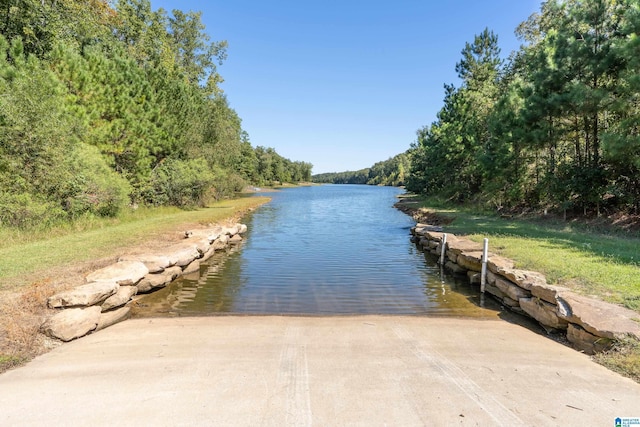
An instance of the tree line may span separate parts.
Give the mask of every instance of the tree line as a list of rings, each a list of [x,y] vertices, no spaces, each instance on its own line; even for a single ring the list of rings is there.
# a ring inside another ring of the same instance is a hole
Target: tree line
[[[640,36],[640,2],[636,0],[548,0],[541,4],[541,9],[515,30],[523,45],[506,60],[501,60],[497,36],[487,29],[466,44],[455,69],[462,83],[458,87],[446,84],[443,104],[435,122],[417,131],[417,140],[409,151],[411,163],[406,185],[410,191],[441,196],[461,202],[478,202],[500,209],[527,208],[548,208],[588,215],[616,211],[640,212]]]
[[[406,153],[401,153],[385,161],[377,162],[371,167],[355,171],[335,172],[312,175],[312,181],[318,183],[345,184],[361,184],[391,186],[404,186],[410,169],[409,155]]]
[[[250,183],[259,185],[310,180],[312,164],[286,159],[270,148],[252,146],[237,114],[230,106],[220,86],[223,80],[217,70],[227,56],[227,42],[210,41],[199,12],[152,10],[149,0],[6,0],[0,7],[0,225],[23,227],[67,221],[85,215],[114,216],[129,203],[145,203],[151,205],[198,206],[214,198],[226,197]]]

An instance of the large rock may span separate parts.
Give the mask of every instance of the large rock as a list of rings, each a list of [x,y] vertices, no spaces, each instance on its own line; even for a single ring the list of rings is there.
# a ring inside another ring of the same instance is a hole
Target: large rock
[[[158,273],[171,266],[171,261],[168,257],[163,255],[147,254],[142,254],[138,255],[128,255],[120,257],[118,261],[135,261],[142,262],[147,268],[150,273]]]
[[[65,309],[59,312],[47,320],[43,325],[42,330],[46,335],[66,342],[83,336],[96,329],[100,318],[101,309],[98,305],[86,308],[77,308]]]
[[[196,245],[191,242],[183,242],[171,246],[166,250],[168,258],[171,260],[172,265],[183,267],[189,264],[194,260],[200,257],[200,253],[197,248]]]
[[[96,330],[97,331],[113,325],[127,319],[130,314],[130,307],[123,307],[116,310],[105,312],[100,315]]]
[[[202,255],[201,262],[204,262],[211,258],[214,255],[215,251],[214,247],[212,246],[210,246],[208,250]]]
[[[441,242],[443,237],[444,233],[437,231],[426,230],[425,236],[431,240],[435,240],[436,241]],[[454,235],[448,235],[448,239],[449,237]]]
[[[613,341],[610,339],[597,336],[591,334],[581,327],[570,323],[567,330],[567,339],[572,343],[575,348],[588,354],[593,354],[608,350],[612,345]]]
[[[545,283],[533,283],[530,289],[532,295],[550,303],[557,304],[557,297],[559,293],[566,292],[570,290],[564,287],[549,285]]]
[[[136,286],[138,293],[146,293],[156,289],[164,287],[173,280],[173,274],[167,274],[165,269],[165,272],[156,274],[150,274],[144,277]],[[172,269],[176,268],[182,270],[180,267],[171,267]]]
[[[453,238],[450,239],[448,235],[447,240],[447,244],[448,250],[458,255],[464,252],[475,252],[480,251],[481,253],[483,249],[483,245],[472,241],[467,239]]]
[[[103,312],[110,310],[114,308],[123,306],[130,301],[133,296],[137,294],[138,288],[135,286],[120,286],[117,292],[113,295],[108,298],[102,303],[101,308]]]
[[[596,336],[611,339],[620,339],[631,336],[640,341],[640,315],[634,311],[612,304],[579,295],[569,292],[563,292],[557,296],[558,308],[559,317],[568,321],[568,322],[578,324],[588,332]]]
[[[198,252],[200,257],[210,248],[211,244],[207,238],[201,238],[197,239],[192,239],[192,243],[195,244],[196,249]]]
[[[246,225],[244,224],[238,224],[238,234],[244,234],[246,233],[248,229]]]
[[[474,251],[472,252],[463,252],[457,256],[457,263],[462,267],[473,271],[480,272],[482,267],[482,251]]]
[[[485,292],[487,292],[493,295],[502,301],[506,296],[507,295],[494,285],[496,284],[489,283],[486,283],[485,286]]]
[[[454,274],[466,274],[467,270],[461,267],[457,264],[450,261],[447,261],[444,267],[450,271]]]
[[[186,266],[183,270],[183,275],[186,275],[194,273],[199,273],[200,269],[200,260],[194,260],[193,262]]]
[[[520,302],[520,307],[530,316],[546,327],[554,329],[566,329],[568,324],[567,321],[558,317],[557,306],[535,298],[522,298],[518,301]]]
[[[240,229],[239,224],[234,225],[229,227],[223,227],[222,234],[225,235],[225,234],[231,237],[237,234],[238,234]]]
[[[121,261],[91,273],[87,277],[87,281],[91,282],[96,281],[114,281],[122,286],[130,286],[134,285],[147,274],[149,273],[149,271],[145,264],[139,261]]]
[[[236,234],[230,238],[228,243],[234,245],[236,245],[242,242],[243,240],[242,236],[240,234]]]
[[[202,238],[206,238],[210,244],[211,243],[216,240],[219,236],[223,234],[223,228],[219,226],[211,229],[198,229],[187,232],[187,235],[191,238],[195,238],[197,239]]]
[[[48,305],[50,308],[73,307],[85,307],[94,305],[100,303],[116,293],[120,286],[114,281],[105,281],[103,282],[95,282],[80,286],[68,291],[60,293],[48,298]]]
[[[227,235],[221,235],[220,237],[213,242],[211,246],[216,250],[220,250],[226,248],[228,244],[229,239]]]
[[[546,279],[544,275],[538,272],[515,269],[503,269],[499,274],[503,276],[511,281],[515,283],[520,287],[527,290],[531,290],[532,286],[537,285],[546,285]]]
[[[488,259],[487,264],[488,270],[495,274],[501,274],[502,271],[506,269],[513,269],[515,265],[513,261],[507,258],[502,257],[497,255],[491,255]]]
[[[516,301],[518,301],[522,298],[528,298],[532,295],[527,291],[514,284],[509,281],[502,278],[496,278],[495,286],[501,290],[507,296]]]

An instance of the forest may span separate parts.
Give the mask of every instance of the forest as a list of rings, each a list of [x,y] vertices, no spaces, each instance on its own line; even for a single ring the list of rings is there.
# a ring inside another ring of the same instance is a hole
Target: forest
[[[405,153],[401,153],[385,161],[377,162],[371,167],[355,171],[336,172],[317,174],[312,176],[312,181],[316,183],[347,184],[362,184],[373,185],[396,186],[404,186],[406,177],[410,169],[409,156]]]
[[[615,212],[640,213],[640,37],[640,2],[636,0],[547,0],[540,9],[515,30],[523,45],[506,60],[501,59],[497,36],[487,28],[465,45],[455,69],[460,79],[458,87],[447,83],[442,107],[435,122],[417,131],[417,140],[408,151],[411,164],[405,187],[413,192],[442,196],[457,202],[482,204],[493,209],[550,209],[560,213],[593,216]]]
[[[283,158],[273,148],[253,147],[237,113],[232,109],[220,85],[224,80],[217,70],[227,56],[227,42],[211,40],[198,12],[152,10],[149,0],[5,0],[0,7],[0,226],[25,228],[52,225],[89,215],[116,216],[127,206],[140,204],[191,207],[205,205],[208,201],[230,196],[248,184],[267,185],[274,183],[310,181],[312,164]]]

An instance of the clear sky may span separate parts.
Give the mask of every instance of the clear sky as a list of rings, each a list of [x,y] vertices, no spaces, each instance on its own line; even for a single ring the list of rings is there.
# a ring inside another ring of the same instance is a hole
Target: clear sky
[[[540,9],[540,0],[405,0],[387,1],[325,0],[321,1],[265,0],[151,0],[153,8],[201,11],[203,21],[212,40],[228,40],[228,58],[218,70],[225,80],[222,86],[230,103],[240,116],[254,146],[274,147],[283,157],[314,163],[313,173],[318,173],[361,169],[405,151],[415,139],[416,129],[433,122],[442,104],[444,83],[458,84],[455,65],[465,44],[486,27],[497,33],[504,58],[521,44],[514,36],[516,26]]]

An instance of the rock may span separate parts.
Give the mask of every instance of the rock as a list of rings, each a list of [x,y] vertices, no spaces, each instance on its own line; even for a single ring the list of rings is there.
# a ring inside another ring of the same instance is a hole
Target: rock
[[[499,277],[496,279],[495,286],[498,288],[505,294],[513,300],[517,301],[521,298],[528,298],[532,295],[527,291],[514,284],[509,281]]]
[[[228,242],[230,244],[238,244],[242,242],[243,240],[243,238],[239,235],[241,234],[236,234],[230,238]]]
[[[206,238],[210,244],[214,241],[222,234],[223,228],[218,226],[210,229],[198,229],[189,231],[190,235],[189,237],[199,239]]]
[[[424,237],[421,237],[417,242],[420,247],[424,248],[428,248],[429,245],[431,241],[428,239]]]
[[[504,296],[502,299],[502,301],[504,304],[505,305],[512,309],[515,308],[520,307],[519,302],[513,299],[508,296]]]
[[[487,270],[487,274],[486,279],[487,284],[489,284],[494,285],[497,279],[497,277],[494,273],[489,270]]]
[[[96,329],[98,331],[113,325],[127,319],[130,314],[130,307],[123,307],[116,310],[105,312],[100,315],[98,323]]]
[[[494,285],[495,284],[486,283],[485,288],[485,292],[487,292],[497,297],[498,299],[503,300],[506,296],[507,295]]]
[[[165,270],[163,274],[168,278],[170,279],[169,282],[170,282],[176,279],[182,275],[182,268],[177,266],[173,266],[168,269]]]
[[[222,235],[227,235],[230,237],[234,236],[234,235],[238,234],[239,230],[239,226],[237,223],[236,225],[229,227],[224,227],[222,230]]]
[[[555,305],[558,293],[565,292],[569,291],[569,289],[562,287],[539,283],[533,283],[530,290],[532,295]]]
[[[98,281],[114,281],[122,286],[129,286],[134,285],[147,274],[149,273],[148,268],[141,261],[121,261],[96,271],[87,275],[87,281],[91,282]]]
[[[433,240],[429,240],[427,245],[429,249],[436,249],[439,245],[438,241]]]
[[[167,269],[164,273],[154,274],[150,274],[144,277],[136,286],[138,293],[146,293],[156,289],[164,287],[173,280],[172,274],[166,274]],[[180,267],[171,267],[174,268],[178,268],[182,271]]]
[[[473,271],[480,272],[482,267],[482,251],[476,251],[472,252],[464,252],[458,255],[457,259],[457,263],[462,267]]]
[[[427,230],[425,234],[425,235],[428,239],[433,240],[441,243],[444,233],[440,232]],[[449,239],[449,236],[454,236],[450,234],[448,236]]]
[[[620,339],[631,336],[640,341],[640,315],[634,311],[612,304],[575,294],[571,292],[563,292],[557,296],[559,317],[571,323],[577,324],[583,328],[588,332],[598,337],[613,339]]]
[[[192,239],[199,254],[198,257],[201,257],[209,249],[211,244],[207,238],[202,238],[198,239]]]
[[[473,271],[467,271],[467,275],[469,279],[469,283],[472,285],[477,284],[481,284],[481,274],[477,272]]]
[[[101,309],[98,305],[86,308],[74,308],[62,310],[47,320],[44,324],[42,328],[43,333],[50,337],[58,339],[67,342],[83,336],[96,329],[100,317]]]
[[[422,224],[418,224],[421,226],[417,226],[415,230],[415,234],[423,236],[426,236],[428,233],[433,232],[440,234],[442,234],[443,228],[439,226],[428,225]]]
[[[482,252],[483,248],[481,243],[477,243],[467,239],[453,238],[450,239],[448,234],[447,241],[448,251],[450,251],[457,255],[458,255],[464,252],[474,252],[478,251]]]
[[[458,255],[450,251],[446,251],[446,257],[450,262],[458,264],[457,263],[457,261]],[[441,252],[441,246],[440,246],[436,248],[439,255]]]
[[[238,224],[239,226],[238,233],[240,234],[244,234],[246,233],[248,229],[246,225],[244,224]]]
[[[212,247],[216,250],[220,250],[226,248],[227,246],[228,241],[228,237],[226,235],[222,235],[212,243]]]
[[[215,248],[214,250],[213,246],[210,246],[208,250],[203,255],[201,259],[201,262],[204,262],[211,258],[214,254],[215,252]]]
[[[461,267],[457,264],[450,261],[445,262],[445,268],[446,268],[454,274],[466,274],[467,270]]]
[[[116,293],[119,287],[115,281],[104,281],[100,282],[95,282],[80,286],[68,291],[56,294],[48,299],[48,305],[50,308],[73,307],[87,307],[100,303]]]
[[[108,298],[102,303],[101,308],[103,312],[110,310],[114,308],[122,306],[129,302],[133,296],[137,294],[138,288],[135,286],[120,286],[117,292],[113,295]]]
[[[568,324],[567,321],[558,317],[557,306],[541,300],[537,298],[522,298],[518,301],[520,302],[520,307],[530,316],[544,326],[556,329],[567,329]]]
[[[171,260],[167,257],[163,255],[147,254],[143,254],[139,255],[129,255],[123,256],[118,259],[119,262],[124,261],[135,261],[142,262],[147,268],[150,273],[158,273],[171,266]]]
[[[545,276],[540,273],[536,272],[516,269],[512,269],[504,268],[499,274],[506,278],[515,283],[523,289],[530,290],[533,285],[546,285],[546,280]]]
[[[191,242],[183,242],[170,246],[167,250],[167,256],[171,261],[172,265],[183,267],[191,263],[195,259],[200,258],[200,253],[197,248],[196,245]]]
[[[514,269],[514,263],[512,260],[496,255],[492,255],[488,257],[487,266],[488,270],[495,274],[501,274],[502,271],[506,269]]]
[[[182,273],[183,275],[187,275],[193,273],[199,273],[200,269],[200,260],[195,260],[183,269]]]
[[[608,350],[612,346],[613,342],[611,339],[601,337],[591,334],[581,327],[575,324],[569,323],[567,331],[567,338],[573,345],[577,349],[591,355],[597,353]]]

